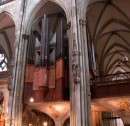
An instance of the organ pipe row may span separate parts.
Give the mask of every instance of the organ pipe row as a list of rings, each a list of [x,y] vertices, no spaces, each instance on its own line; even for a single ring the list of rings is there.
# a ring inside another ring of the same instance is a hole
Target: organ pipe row
[[[70,95],[65,93],[69,93],[69,89],[68,70],[68,43],[67,39],[63,38],[63,23],[61,19],[60,22],[55,32],[51,33],[49,20],[45,14],[41,22],[41,34],[37,31],[32,31],[30,36],[30,40],[28,45],[27,56],[26,75],[25,82],[24,101],[28,101],[28,99],[26,99],[32,95],[35,97],[36,101],[43,101],[41,100],[52,101],[68,99],[66,96],[68,95],[69,96]]]

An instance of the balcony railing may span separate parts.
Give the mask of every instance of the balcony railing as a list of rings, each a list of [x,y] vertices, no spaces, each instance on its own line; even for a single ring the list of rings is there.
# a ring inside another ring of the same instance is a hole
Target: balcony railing
[[[127,73],[123,73],[113,74],[109,75],[97,76],[91,79],[91,86],[92,98],[99,98],[110,97],[115,96],[126,95],[130,94],[130,72],[125,72]]]

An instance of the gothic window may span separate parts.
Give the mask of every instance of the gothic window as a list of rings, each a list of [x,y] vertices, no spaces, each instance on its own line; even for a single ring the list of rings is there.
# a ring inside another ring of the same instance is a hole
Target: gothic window
[[[5,53],[3,52],[5,51],[0,50],[0,73],[2,71],[6,71],[7,69],[7,58]]]

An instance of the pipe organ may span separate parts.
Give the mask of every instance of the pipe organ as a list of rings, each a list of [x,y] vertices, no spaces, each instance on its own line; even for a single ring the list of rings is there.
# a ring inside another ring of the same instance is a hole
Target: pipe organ
[[[44,16],[39,24],[40,28],[39,32],[36,30],[32,30],[30,35],[29,44],[28,42],[27,57],[26,70],[24,92],[24,103],[29,102],[29,97],[34,97],[34,98],[36,102],[47,101],[54,101],[69,100],[69,82],[68,55],[68,39],[64,37],[65,35],[63,22],[61,18],[59,20],[55,29],[56,30],[52,32],[51,28],[50,27],[51,21],[45,14]]]

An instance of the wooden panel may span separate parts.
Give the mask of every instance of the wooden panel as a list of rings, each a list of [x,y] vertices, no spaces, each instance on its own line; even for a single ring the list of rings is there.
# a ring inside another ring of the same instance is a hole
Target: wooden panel
[[[24,103],[26,103],[31,102],[28,100],[32,97],[34,97],[34,91],[32,90],[33,86],[33,84],[31,83],[25,83],[24,88],[24,92],[23,99]]]
[[[119,88],[120,94],[130,94],[130,84],[126,83],[122,84],[120,84]]]
[[[60,59],[56,61],[56,80],[64,77],[64,63],[63,59]]]
[[[33,90],[33,84],[31,83],[25,83],[24,88],[24,95],[23,99],[24,103],[29,103],[30,102],[30,98],[33,97],[35,101],[35,102],[39,102],[43,101],[46,95],[48,89],[47,88],[43,88],[35,90]]]
[[[101,86],[96,88],[96,93],[97,97],[107,96],[108,94],[108,92],[106,86]]]
[[[48,90],[47,95],[46,95],[44,100],[47,101],[53,101],[54,90],[56,89],[51,88],[49,89]]]
[[[48,69],[46,68],[40,68],[39,75],[39,87],[47,87],[48,83],[47,85],[48,81]]]
[[[118,96],[129,95],[130,93],[130,89],[129,91],[130,87],[130,84],[125,82],[125,83],[114,84],[113,82],[113,84],[98,86],[91,86],[92,99],[93,98],[98,98],[113,97]]]
[[[45,91],[42,89],[38,89],[40,90],[36,90],[34,91],[35,99],[36,102],[40,102],[43,101],[45,95]]]
[[[39,90],[40,88],[47,87],[48,79],[48,70],[49,69],[45,68],[39,67],[41,68],[35,68],[34,74],[33,85],[33,90]]]
[[[39,88],[39,84],[40,80],[39,77],[40,71],[39,73],[40,69],[41,68],[35,68],[34,73],[33,86],[33,90],[38,90]]]
[[[118,85],[114,84],[115,85],[109,85],[107,91],[108,89],[108,95],[111,96],[115,96],[119,95],[119,90]]]
[[[56,80],[56,85],[53,98],[54,101],[63,100],[63,79],[58,79],[60,80]]]
[[[64,72],[64,79],[65,77],[64,87],[67,87],[68,89],[69,85],[69,73],[67,69],[65,69]]]
[[[26,67],[26,73],[25,82],[32,83],[33,81],[33,77],[34,69],[34,65],[32,64],[27,64]]]
[[[55,88],[55,74],[56,70],[55,72],[55,66],[51,66],[50,68],[49,66],[49,77],[48,84],[48,88]]]

